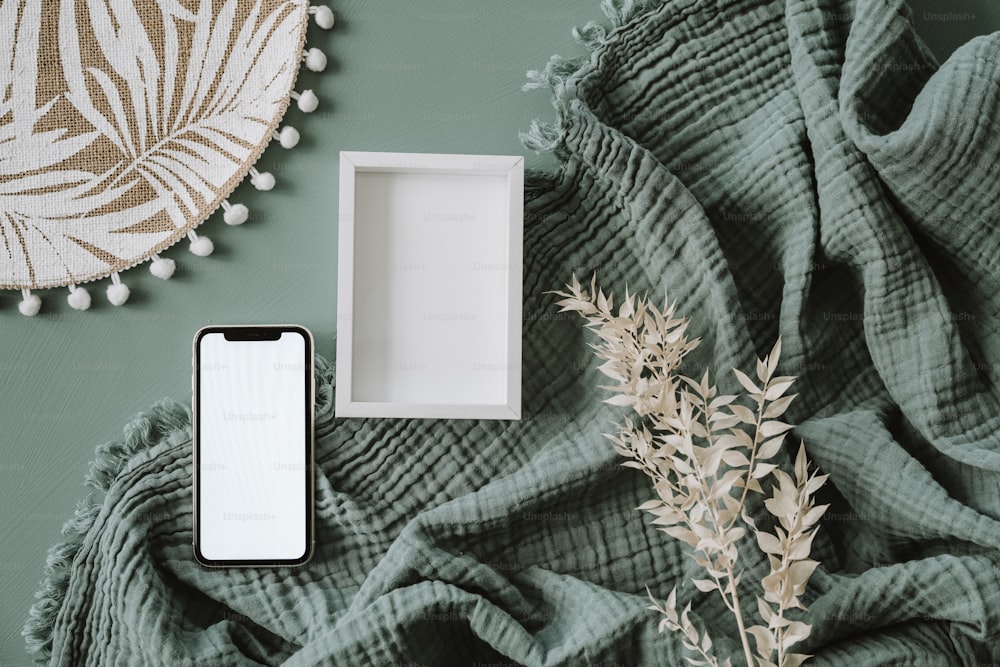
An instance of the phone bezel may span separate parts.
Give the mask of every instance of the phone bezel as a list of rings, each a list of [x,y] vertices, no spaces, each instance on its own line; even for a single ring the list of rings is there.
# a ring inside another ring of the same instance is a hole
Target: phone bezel
[[[314,498],[315,490],[314,427],[315,379],[314,370],[314,343],[311,331],[300,325],[212,325],[203,327],[196,332],[193,342],[192,359],[192,417],[193,523],[192,539],[194,555],[197,562],[206,567],[271,567],[300,566],[308,562],[314,551]],[[305,343],[304,358],[306,393],[305,417],[306,429],[304,440],[306,465],[304,473],[306,477],[305,518],[305,550],[301,557],[286,560],[278,559],[211,559],[202,554],[199,542],[200,526],[200,487],[201,479],[199,471],[200,437],[200,344],[205,335],[215,333],[230,334],[244,340],[252,340],[256,338],[263,340],[275,339],[285,332],[301,334]]]

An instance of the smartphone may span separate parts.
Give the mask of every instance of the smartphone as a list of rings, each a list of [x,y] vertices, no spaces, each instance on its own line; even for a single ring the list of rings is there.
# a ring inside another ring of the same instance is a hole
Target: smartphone
[[[314,445],[313,438],[314,384],[312,335],[306,328],[294,325],[266,325],[258,326],[206,326],[196,333],[193,345],[193,545],[196,560],[206,566],[299,566],[310,558],[313,548]]]

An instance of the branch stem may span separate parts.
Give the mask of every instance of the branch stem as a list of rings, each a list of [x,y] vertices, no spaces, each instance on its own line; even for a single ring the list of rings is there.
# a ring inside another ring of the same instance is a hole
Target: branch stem
[[[735,584],[733,570],[731,564],[727,568],[727,575],[732,585],[732,601],[734,609],[734,614],[736,619],[747,667],[754,667],[753,657],[746,631],[741,609],[737,587]]]
[[[761,393],[761,398],[758,404],[757,417],[754,433],[753,445],[751,450],[747,472],[747,477],[739,501],[739,505],[741,509],[745,506],[745,502],[750,489],[750,484],[753,479],[754,464],[756,460],[757,451],[760,444],[760,431],[766,404],[765,397],[770,381],[764,383]]]

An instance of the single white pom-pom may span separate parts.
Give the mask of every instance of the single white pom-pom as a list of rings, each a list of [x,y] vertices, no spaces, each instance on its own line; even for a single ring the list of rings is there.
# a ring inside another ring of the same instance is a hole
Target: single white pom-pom
[[[304,52],[305,63],[308,69],[314,72],[321,72],[325,70],[328,64],[327,57],[324,52],[317,48],[313,47]]]
[[[274,138],[278,140],[281,146],[286,149],[292,149],[300,142],[300,134],[294,127],[288,126],[284,126],[280,131],[275,133]]]
[[[233,226],[243,224],[249,219],[249,210],[244,204],[236,204],[231,206],[224,212],[223,217],[225,224]]]
[[[310,90],[305,90],[300,93],[293,93],[292,97],[297,100],[297,105],[299,109],[305,113],[310,113],[314,111],[318,108],[318,97]]]
[[[70,287],[70,292],[67,298],[67,302],[71,308],[81,311],[89,309],[91,302],[91,297],[89,293],[85,288],[79,287]]]
[[[214,250],[214,244],[208,237],[200,236],[192,239],[189,248],[190,252],[196,256],[205,257],[211,255]]]
[[[314,19],[317,25],[322,28],[328,30],[334,26],[335,20],[333,11],[327,5],[322,5],[310,8],[310,13],[314,14]]]
[[[119,282],[113,282],[107,289],[107,297],[109,302],[115,306],[120,306],[126,303],[130,295],[130,290],[126,284]]]
[[[254,172],[251,177],[251,183],[257,190],[264,191],[269,191],[273,189],[275,185],[275,178],[270,172]]]
[[[34,294],[26,293],[23,299],[19,304],[18,308],[21,314],[28,317],[33,317],[39,313],[41,305],[41,301],[40,297]]]
[[[176,267],[176,262],[170,258],[163,258],[155,255],[149,269],[151,273],[158,278],[165,280],[169,279],[174,274]]]

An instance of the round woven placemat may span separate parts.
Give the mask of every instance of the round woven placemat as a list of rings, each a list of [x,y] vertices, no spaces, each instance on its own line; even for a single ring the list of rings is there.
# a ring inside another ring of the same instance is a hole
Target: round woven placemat
[[[111,276],[118,285],[117,273],[145,261],[186,236],[218,208],[249,171],[260,189],[269,189],[274,180],[251,169],[272,138],[287,107],[302,57],[309,14],[317,12],[302,0],[23,0],[0,3],[0,288],[29,289],[74,285]]]

